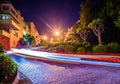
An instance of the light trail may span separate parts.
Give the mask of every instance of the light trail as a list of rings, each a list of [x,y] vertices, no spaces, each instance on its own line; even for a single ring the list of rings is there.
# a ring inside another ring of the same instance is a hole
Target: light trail
[[[100,65],[111,66],[120,67],[120,63],[116,63],[108,62],[98,61],[84,60],[81,59],[76,57],[75,58],[73,57],[69,57],[70,54],[63,56],[63,54],[57,54],[59,53],[55,54],[56,53],[52,54],[54,53],[43,52],[30,50],[24,49],[12,49],[15,53],[19,53],[20,54],[33,56],[37,58],[46,58],[54,60],[62,61],[71,62],[81,63],[90,64]],[[74,54],[73,54],[74,56],[76,55]]]
[[[42,58],[40,57],[45,58],[56,60],[66,61],[71,62],[80,62],[80,58],[68,57],[59,56],[55,55],[50,55],[49,53],[45,52],[40,52],[31,50],[21,49],[12,49],[15,53],[24,54],[24,55],[28,55],[36,57],[38,57]]]

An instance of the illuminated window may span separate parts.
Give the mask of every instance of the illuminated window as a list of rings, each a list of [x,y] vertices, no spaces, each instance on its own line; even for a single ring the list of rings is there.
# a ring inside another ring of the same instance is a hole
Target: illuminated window
[[[3,10],[9,10],[9,6],[3,6]]]
[[[8,20],[9,18],[9,16],[7,15],[2,15],[2,20]]]
[[[4,21],[6,17],[4,16],[2,16],[2,18]]]

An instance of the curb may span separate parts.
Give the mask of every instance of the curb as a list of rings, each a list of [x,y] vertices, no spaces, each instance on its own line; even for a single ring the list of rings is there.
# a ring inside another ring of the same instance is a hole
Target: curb
[[[19,73],[17,70],[17,74],[13,82],[11,83],[14,84],[18,84],[19,78],[20,80]]]

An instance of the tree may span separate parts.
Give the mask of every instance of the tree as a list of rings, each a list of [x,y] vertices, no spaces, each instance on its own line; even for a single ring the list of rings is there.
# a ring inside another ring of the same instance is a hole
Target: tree
[[[29,45],[27,46],[31,45],[33,45],[31,46],[35,45],[35,40],[34,36],[33,36],[30,34],[26,34],[22,37],[24,38],[20,38],[20,44],[25,45]]]
[[[78,20],[71,28],[72,32],[77,33],[78,33],[77,30],[80,26],[80,20]]]
[[[81,28],[83,28],[87,27],[87,26],[89,23],[89,21],[90,23],[93,18],[93,12],[94,14],[93,7],[92,0],[86,0],[86,2],[85,3],[81,3],[80,6],[81,10],[80,15],[80,22]]]
[[[89,29],[87,27],[83,28],[81,28],[80,20],[78,20],[77,23],[74,24],[72,28],[72,32],[73,31],[78,34],[79,34],[80,38],[85,42],[87,42],[88,32],[89,34]]]
[[[31,35],[31,34],[27,34],[23,37],[27,40],[28,45],[35,45],[35,40],[34,36]]]
[[[120,11],[118,12],[118,16],[115,20],[114,23],[116,27],[120,28]]]
[[[62,34],[61,34],[58,39],[58,42],[61,43],[64,41],[65,36]]]
[[[120,17],[120,12],[119,14],[120,8],[120,0],[98,0],[98,2],[95,8],[96,9],[95,12],[95,17],[93,18],[99,18],[103,20],[104,27],[104,31],[102,35],[103,35],[103,40],[105,43],[116,42],[120,43],[120,39],[119,41],[120,37],[120,34],[119,36],[120,32],[120,19],[119,21]]]
[[[73,25],[72,30],[72,31],[80,36],[81,40],[84,40],[82,41],[87,42],[88,32],[89,34],[89,28],[85,27],[86,28],[81,28],[80,20],[79,20]]]
[[[120,10],[120,0],[98,0],[98,2],[95,8],[96,8],[95,15],[96,15],[95,18],[102,18],[104,20],[109,17],[110,19],[111,17],[112,21],[113,24],[117,17],[118,19],[120,14],[120,12],[119,14]]]
[[[78,42],[79,40],[78,34],[72,31],[72,29],[73,28],[69,29],[65,37],[64,41],[67,42]]]
[[[91,27],[94,33],[98,38],[98,41],[101,46],[102,43],[102,38],[101,40],[102,33],[104,30],[104,26],[101,19],[94,19],[88,26],[90,29]]]
[[[93,7],[92,0],[86,0],[86,2],[85,3],[81,3],[80,5],[81,9],[80,16],[80,21],[75,24],[76,25],[78,25],[77,32],[80,36],[83,41],[86,42],[87,40],[88,35],[89,31],[88,27],[87,27],[90,21],[91,23],[93,16]]]
[[[87,38],[89,33],[89,29],[87,28],[82,28],[84,29],[80,28],[79,27],[78,31],[81,38],[84,42],[87,42]]]

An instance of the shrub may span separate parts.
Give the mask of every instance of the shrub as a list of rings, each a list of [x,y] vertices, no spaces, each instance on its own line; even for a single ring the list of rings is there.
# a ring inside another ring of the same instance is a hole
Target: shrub
[[[76,42],[74,45],[76,48],[81,47],[82,47],[82,42]]]
[[[48,50],[48,51],[55,52],[60,48],[56,47],[50,47]]]
[[[44,49],[48,49],[50,47],[49,44],[47,44],[43,46]]]
[[[44,40],[41,40],[39,44],[41,46],[46,46],[44,45],[48,44],[48,42]]]
[[[57,42],[54,42],[50,43],[51,48],[52,47],[55,47],[59,45],[59,43]]]
[[[86,52],[90,52],[91,50],[91,45],[88,43],[84,45],[85,50]]]
[[[65,51],[70,52],[75,52],[76,48],[72,45],[66,45],[65,47]]]
[[[115,42],[111,43],[110,43],[106,46],[108,47],[108,51],[111,52],[116,53],[120,51],[120,46]]]
[[[4,84],[5,82],[5,84],[9,82],[13,82],[14,79],[17,73],[17,66],[10,57],[7,56],[3,54],[0,54],[0,84],[2,81],[2,84]]]
[[[61,51],[65,51],[65,44],[61,44],[63,43],[59,44],[59,48]]]
[[[106,45],[96,45],[98,46],[94,46],[92,49],[93,52],[107,52],[108,51]]]
[[[77,52],[85,52],[85,48],[83,47],[79,47],[77,50]]]
[[[84,42],[82,42],[82,46],[88,45],[90,43]]]

